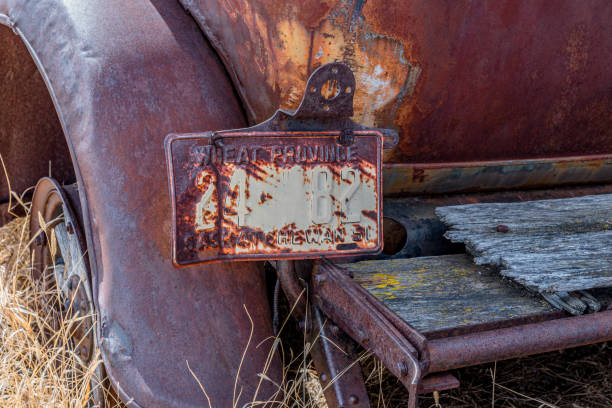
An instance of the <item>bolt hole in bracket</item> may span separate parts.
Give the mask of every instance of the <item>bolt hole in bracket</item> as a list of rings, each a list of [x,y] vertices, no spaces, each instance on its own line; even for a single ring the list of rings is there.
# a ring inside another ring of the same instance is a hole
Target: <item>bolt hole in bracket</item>
[[[306,92],[300,105],[297,110],[293,113],[293,116],[302,118],[309,117],[322,118],[326,117],[339,118],[347,118],[353,116],[353,101],[355,85],[355,79],[351,70],[345,65],[341,63],[332,63],[322,66],[314,71],[307,83],[306,88],[311,92]]]
[[[375,254],[382,250],[382,150],[394,147],[399,140],[395,130],[368,128],[353,122],[353,98],[357,88],[353,73],[345,64],[337,62],[321,66],[314,71],[307,82],[302,102],[295,111],[279,110],[269,119],[251,128],[167,136],[165,143],[173,215],[173,261],[177,267],[225,260],[298,259]]]

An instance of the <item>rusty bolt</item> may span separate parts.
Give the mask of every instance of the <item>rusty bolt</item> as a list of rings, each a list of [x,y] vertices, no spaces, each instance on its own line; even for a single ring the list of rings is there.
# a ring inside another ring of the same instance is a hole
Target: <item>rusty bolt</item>
[[[185,247],[188,251],[192,251],[196,249],[197,240],[196,236],[190,234],[186,234],[184,238],[184,243]]]
[[[339,143],[345,146],[349,146],[353,144],[355,139],[354,134],[352,129],[343,129],[339,137]]]
[[[351,393],[348,400],[351,405],[355,405],[359,403],[359,399],[356,395],[352,394]]]
[[[66,225],[66,229],[68,234],[72,235],[75,232],[73,224],[70,222],[69,221]]]
[[[497,232],[506,233],[510,231],[509,227],[505,225],[501,225],[501,224],[497,226],[496,229]]]

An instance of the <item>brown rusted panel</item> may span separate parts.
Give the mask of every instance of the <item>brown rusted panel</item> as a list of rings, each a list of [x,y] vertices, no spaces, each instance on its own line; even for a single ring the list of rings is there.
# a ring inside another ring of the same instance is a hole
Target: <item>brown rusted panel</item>
[[[275,107],[296,108],[309,73],[322,64],[336,60],[346,62],[353,70],[360,88],[355,95],[355,121],[366,126],[398,129],[402,141],[387,157],[389,162],[454,162],[604,154],[612,151],[612,43],[612,4],[607,0],[584,2],[539,0],[518,2],[513,0],[487,1],[321,0],[282,2],[271,0],[180,0],[198,21],[223,58],[234,80],[252,122],[258,122],[270,116]]]
[[[68,149],[57,114],[44,82],[23,42],[10,28],[0,25],[0,153],[6,166],[11,189],[20,195],[26,189],[34,186],[40,177],[51,176],[63,182],[75,182],[75,176]],[[0,203],[9,199],[9,187],[3,170],[0,165]]]
[[[384,168],[384,185],[383,190],[385,195],[457,193],[508,190],[512,189],[553,187],[592,183],[612,183],[612,154],[601,156],[562,157],[543,159],[429,164],[387,164]]]

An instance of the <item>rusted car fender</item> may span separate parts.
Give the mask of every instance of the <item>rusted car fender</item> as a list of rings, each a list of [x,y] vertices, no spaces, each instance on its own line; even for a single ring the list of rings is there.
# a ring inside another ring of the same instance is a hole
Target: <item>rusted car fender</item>
[[[386,153],[386,163],[445,163],[609,154],[612,141],[611,53],[612,41],[612,3],[607,0],[554,2],[543,0],[522,1],[506,0],[493,1],[317,0],[280,2],[275,0],[179,0],[197,20],[223,59],[243,99],[247,114],[256,123],[268,118],[278,106],[289,110],[297,108],[308,76],[318,67],[329,62],[344,61],[355,74],[357,85],[354,96],[354,121],[364,126],[396,129],[401,137],[397,146]],[[403,184],[412,175],[402,171]]]
[[[136,407],[199,407],[209,405],[194,376],[203,384],[213,406],[233,406],[234,392],[240,395],[240,406],[253,397],[263,398],[272,391],[268,382],[258,387],[271,343],[258,344],[273,335],[263,272],[257,263],[220,263],[177,270],[170,261],[170,208],[162,139],[169,133],[244,127],[245,118],[223,67],[195,23],[175,0],[124,1],[0,0],[0,22],[11,27],[26,43],[46,82],[64,130],[78,180],[93,283],[104,361],[110,378],[122,397]],[[274,361],[267,374],[274,378],[281,370]],[[237,391],[233,389],[235,376],[239,376]],[[244,350],[247,357],[240,366]]]

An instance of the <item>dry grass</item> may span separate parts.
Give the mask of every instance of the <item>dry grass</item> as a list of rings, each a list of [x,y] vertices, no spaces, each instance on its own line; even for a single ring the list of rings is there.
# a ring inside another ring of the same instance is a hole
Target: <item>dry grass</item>
[[[17,218],[0,229],[0,407],[84,407],[91,391],[93,371],[101,362],[99,354],[88,364],[83,363],[68,345],[69,334],[79,318],[64,319],[52,310],[58,294],[45,290],[40,281],[32,279],[30,254],[27,239],[27,218]],[[612,347],[605,343],[581,348],[459,370],[454,373],[461,380],[462,388],[441,393],[440,407],[558,407],[579,408],[612,407]],[[310,344],[298,341],[300,351],[294,352],[283,348],[284,341],[276,337],[269,355],[278,352],[289,356],[284,363],[287,369],[276,399],[278,406],[300,408],[321,408],[325,406],[321,388],[308,356]],[[372,407],[404,407],[407,396],[399,383],[374,359],[369,358],[364,363]],[[296,336],[296,332],[289,329],[293,325],[288,318],[285,322],[284,339]],[[424,396],[421,407],[432,407],[436,405],[432,396]],[[269,401],[253,401],[249,406],[269,406]],[[124,405],[108,400],[109,407],[119,408]]]
[[[53,304],[57,301],[58,293],[46,291],[41,281],[32,279],[30,253],[27,244],[28,231],[26,218],[17,218],[0,229],[0,407],[82,407],[92,389],[92,380],[96,366],[100,363],[100,356],[96,355],[91,364],[84,364],[69,345],[70,333],[83,317],[76,316],[66,319],[56,312]]]
[[[446,408],[491,407],[524,407],[597,408],[612,407],[612,346],[608,342],[579,348],[477,366],[453,371],[454,375],[460,380],[461,388],[440,393],[440,406]],[[376,383],[369,383],[372,405],[377,407],[376,402],[382,391],[385,398],[384,407],[405,407],[406,393],[391,375],[383,370],[381,386]],[[432,394],[420,397],[421,408],[436,407]]]
[[[93,387],[104,387],[105,381],[98,381],[95,376],[95,370],[102,362],[98,350],[92,362],[86,363],[80,360],[70,342],[70,333],[85,316],[65,317],[58,313],[56,306],[61,294],[55,289],[46,289],[41,279],[33,279],[31,253],[29,249],[28,217],[20,217],[0,228],[0,408],[86,407]],[[276,353],[289,356],[284,362],[286,369],[278,391],[271,401],[253,401],[248,405],[252,407],[271,406],[272,400],[279,407],[320,408],[324,406],[322,390],[308,357],[310,344],[304,343],[299,353],[284,353],[279,337],[273,339],[273,345],[269,352],[269,362]],[[115,400],[105,388],[106,404],[108,408],[124,408],[123,404]],[[234,391],[235,400],[240,400],[240,387],[237,382]],[[269,380],[266,376],[266,367],[262,367],[261,383]],[[48,238],[53,247],[53,234]],[[202,391],[205,396],[207,391],[202,386]],[[194,382],[200,382],[194,375]],[[287,318],[283,327],[289,323]],[[245,309],[245,316],[250,317]]]

